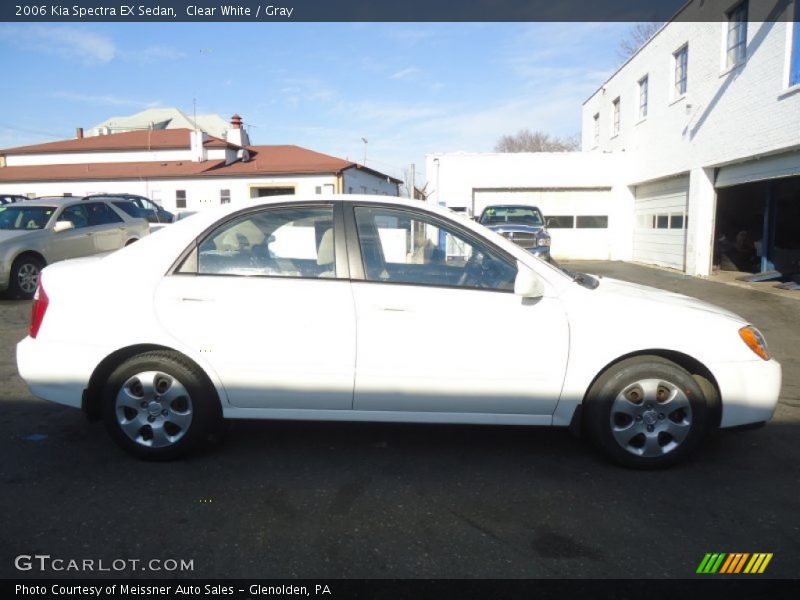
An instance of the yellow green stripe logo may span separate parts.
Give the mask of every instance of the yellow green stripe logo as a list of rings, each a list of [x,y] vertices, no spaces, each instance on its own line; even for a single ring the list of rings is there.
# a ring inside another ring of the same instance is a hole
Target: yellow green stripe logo
[[[773,553],[706,553],[695,573],[702,574],[759,574],[764,573],[773,556]]]

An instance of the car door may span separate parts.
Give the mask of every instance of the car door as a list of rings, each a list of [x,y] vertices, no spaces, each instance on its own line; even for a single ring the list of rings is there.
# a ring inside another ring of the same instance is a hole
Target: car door
[[[496,247],[450,221],[416,210],[367,205],[354,207],[349,229],[357,232],[364,276],[352,282],[357,316],[357,357],[354,402],[355,410],[396,411],[434,413],[490,413],[550,416],[556,408],[567,364],[569,331],[565,312],[558,298],[546,296],[533,301],[513,294],[517,263]]]
[[[163,327],[186,348],[208,362],[220,377],[232,406],[246,408],[351,410],[355,359],[355,315],[341,227],[334,225],[334,204],[291,204],[259,209],[223,221],[201,240],[177,273],[165,277],[157,290],[156,305]]]
[[[49,250],[47,258],[50,263],[61,260],[92,255],[96,252],[87,213],[83,204],[73,204],[65,207],[57,217],[55,222],[66,221],[73,223],[73,228],[57,232],[50,230]]]
[[[112,251],[123,247],[126,241],[125,220],[119,215],[105,202],[97,201],[95,202],[86,202],[84,206],[89,219],[90,231],[94,246],[94,252],[99,253]]]

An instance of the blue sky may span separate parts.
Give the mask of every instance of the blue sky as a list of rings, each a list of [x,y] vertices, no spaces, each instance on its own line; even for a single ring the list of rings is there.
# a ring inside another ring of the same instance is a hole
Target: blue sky
[[[490,152],[499,136],[527,127],[565,136],[580,132],[580,105],[620,63],[615,48],[631,23],[480,23],[448,24],[396,23],[182,24],[99,23],[95,24],[0,24],[0,54],[5,73],[3,111],[0,117],[0,148],[72,137],[77,126],[90,127],[112,116],[130,114],[151,106],[175,106],[190,114],[194,97],[198,113],[240,114],[250,126],[251,141],[260,144],[292,143],[360,162],[363,158],[363,137],[368,139],[368,165],[400,178],[412,161],[422,173],[425,153],[451,151]]]

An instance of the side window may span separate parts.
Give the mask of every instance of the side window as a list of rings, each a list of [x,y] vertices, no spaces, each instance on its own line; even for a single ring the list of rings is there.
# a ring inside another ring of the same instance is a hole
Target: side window
[[[365,272],[367,281],[418,284],[434,286],[461,287],[507,291],[513,291],[517,270],[515,265],[485,244],[467,238],[444,222],[417,212],[376,207],[355,207],[355,215]]]
[[[75,205],[65,208],[58,219],[60,221],[71,221],[76,229],[89,226],[88,216],[84,205]]]
[[[99,202],[85,204],[85,208],[88,214],[89,224],[92,226],[107,225],[119,223],[124,223],[123,219],[107,204]]]
[[[247,215],[221,225],[200,243],[197,259],[197,270],[198,274],[319,278],[336,278],[333,218],[333,207],[316,207],[290,207],[271,209]]]

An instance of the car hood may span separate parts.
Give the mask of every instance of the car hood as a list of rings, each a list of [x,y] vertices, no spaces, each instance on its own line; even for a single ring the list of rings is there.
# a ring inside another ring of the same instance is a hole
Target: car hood
[[[514,232],[539,233],[544,228],[541,226],[533,226],[524,224],[510,223],[504,223],[502,224],[496,224],[486,225],[486,227],[498,233],[513,231]]]
[[[603,277],[599,278],[600,284],[596,290],[602,293],[674,306],[672,307],[695,309],[722,316],[738,321],[748,322],[739,315],[720,307],[697,299],[692,297],[648,286],[623,281],[610,278]]]
[[[17,238],[21,237],[25,235],[30,235],[38,232],[42,230],[4,230],[0,229],[0,243],[6,242],[11,240]]]

